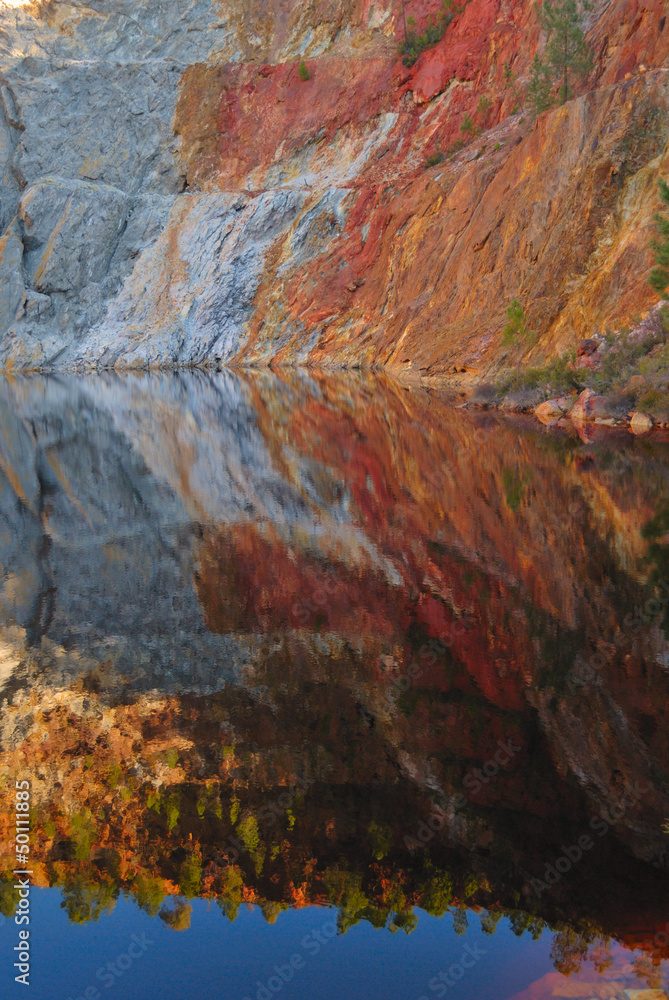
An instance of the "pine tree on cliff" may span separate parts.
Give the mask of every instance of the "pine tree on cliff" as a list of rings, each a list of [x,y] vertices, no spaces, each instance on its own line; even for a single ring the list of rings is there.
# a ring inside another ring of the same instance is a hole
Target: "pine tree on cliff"
[[[655,218],[657,232],[660,238],[653,240],[651,245],[654,252],[656,266],[651,272],[649,279],[650,284],[663,299],[669,286],[669,217],[657,214]],[[669,184],[663,180],[659,180],[659,187],[660,198],[669,209]]]
[[[535,54],[530,81],[527,92],[528,100],[535,115],[539,115],[553,104],[554,99],[552,95],[553,81],[551,69],[542,63],[538,55]]]
[[[580,79],[587,75],[593,67],[593,56],[581,26],[584,12],[590,10],[592,5],[588,0],[544,0],[541,7],[535,6],[541,25],[547,37],[545,56],[546,63],[553,75],[560,83],[560,101],[563,105],[569,98],[571,94],[570,80],[575,76]]]

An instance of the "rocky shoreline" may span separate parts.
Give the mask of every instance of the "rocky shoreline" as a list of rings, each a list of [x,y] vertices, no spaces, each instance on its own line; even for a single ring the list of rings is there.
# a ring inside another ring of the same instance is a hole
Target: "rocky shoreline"
[[[548,427],[571,427],[581,429],[588,425],[597,427],[618,428],[624,427],[637,436],[646,435],[654,429],[669,429],[669,421],[657,421],[649,414],[641,410],[630,411],[623,417],[617,416],[604,396],[598,395],[591,389],[584,389],[579,395],[575,391],[569,395],[545,400],[529,411],[525,408],[500,404],[494,407],[489,404],[467,403],[462,404],[465,409],[471,405],[484,409],[496,408],[509,412],[530,412],[542,424]]]
[[[471,388],[467,400],[461,405],[520,413],[530,413],[545,426],[626,428],[638,437],[656,430],[669,430],[669,321],[666,304],[660,301],[631,331],[616,331],[605,336],[597,334],[579,341],[576,350],[533,367],[531,353],[522,368],[518,365],[516,372],[503,375],[495,382],[480,382]]]

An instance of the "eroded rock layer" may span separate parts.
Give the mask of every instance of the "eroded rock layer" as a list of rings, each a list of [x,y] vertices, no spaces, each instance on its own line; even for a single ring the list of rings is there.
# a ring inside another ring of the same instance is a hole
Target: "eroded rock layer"
[[[518,297],[539,337],[534,356],[559,353],[584,335],[616,328],[642,315],[655,301],[646,281],[658,176],[668,176],[669,30],[662,0],[597,0],[586,24],[596,66],[569,102],[534,119],[523,104],[530,63],[542,40],[532,2],[469,0],[437,43],[408,70],[397,57],[401,7],[390,0],[270,0],[197,0],[185,10],[171,3],[27,3],[10,0],[1,8],[0,45],[0,361],[9,367],[135,366],[235,362],[335,365],[387,365],[432,375],[462,367],[477,375],[504,364],[501,334],[507,304]],[[429,167],[430,158],[460,139],[466,114],[478,129],[453,158]],[[407,0],[420,31],[439,8],[438,0]],[[301,80],[297,66],[305,58],[311,79]]]

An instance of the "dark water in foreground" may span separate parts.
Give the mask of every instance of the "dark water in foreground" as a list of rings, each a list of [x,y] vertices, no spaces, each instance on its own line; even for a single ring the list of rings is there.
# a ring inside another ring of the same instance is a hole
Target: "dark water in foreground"
[[[668,981],[669,923],[669,641],[669,442],[606,431],[582,438],[501,416],[457,410],[438,395],[370,378],[185,375],[5,380],[0,386],[0,772],[3,776],[0,994],[22,996],[12,965],[20,927],[14,922],[15,781],[30,782],[30,994],[34,999],[281,998],[540,1000],[550,997],[663,1000]]]

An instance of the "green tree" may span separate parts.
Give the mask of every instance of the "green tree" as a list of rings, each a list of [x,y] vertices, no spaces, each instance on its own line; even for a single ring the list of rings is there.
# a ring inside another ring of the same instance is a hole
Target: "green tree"
[[[243,898],[244,881],[241,871],[237,866],[231,866],[223,871],[221,883],[221,893],[217,899],[217,903],[223,913],[230,922],[234,922],[238,914]]]
[[[554,77],[560,81],[560,100],[563,105],[568,99],[571,93],[570,80],[574,75],[579,78],[584,77],[593,67],[593,56],[581,26],[584,12],[590,10],[592,5],[588,0],[544,0],[541,8],[534,4],[542,27],[547,37],[545,56],[546,62]]]
[[[135,897],[138,906],[150,916],[155,917],[158,913],[165,897],[163,881],[156,877],[142,873],[135,879],[132,890],[132,893]]]
[[[420,898],[419,906],[432,916],[443,917],[453,898],[454,886],[453,880],[449,873],[436,871],[432,868],[427,879],[419,886]]]
[[[368,827],[368,832],[373,856],[378,862],[388,855],[392,846],[393,838],[392,830],[388,825],[379,823],[372,821]]]
[[[5,917],[9,918],[13,917],[19,898],[19,894],[18,889],[15,889],[11,875],[5,877],[5,881],[0,882],[0,914]]]
[[[298,72],[300,78],[303,82],[307,82],[311,79],[311,75],[309,70],[304,60],[302,60],[299,65]]]
[[[251,853],[258,848],[260,841],[260,835],[257,820],[255,816],[251,814],[240,820],[237,826],[237,832],[244,845],[245,849]]]
[[[466,909],[464,905],[461,905],[451,910],[453,917],[453,929],[458,936],[465,934],[468,927],[468,919]]]
[[[510,66],[506,61],[503,68],[503,83],[506,90],[510,90],[513,99],[512,114],[517,113],[520,109],[522,102],[522,96],[519,87],[516,75]]]
[[[521,349],[532,344],[537,337],[527,325],[527,320],[523,306],[515,297],[507,309],[507,322],[502,331],[502,345]],[[520,367],[520,352],[517,362],[517,375]]]
[[[164,904],[159,913],[159,917],[167,926],[176,931],[184,931],[190,929],[190,924],[192,911],[192,907],[186,900],[181,897],[174,897],[170,901],[173,905]]]
[[[95,821],[88,809],[85,809],[80,812],[73,814],[70,819],[70,838],[74,846],[74,855],[77,860],[88,860],[90,853],[92,844],[96,837]]]
[[[188,899],[197,898],[201,890],[202,870],[202,862],[200,857],[194,853],[190,853],[182,863],[179,870],[178,886],[180,895]]]
[[[538,115],[549,108],[553,102],[552,92],[553,88],[552,70],[546,66],[536,54],[532,66],[531,77],[527,92],[528,100],[535,114]]]
[[[504,915],[502,910],[488,910],[482,912],[480,916],[481,930],[487,935],[493,935],[498,924]]]
[[[66,910],[72,923],[82,924],[91,921],[98,921],[101,915],[109,913],[114,909],[120,891],[111,881],[99,883],[89,879],[84,875],[76,874],[65,883],[62,892],[61,908]]]
[[[649,283],[663,299],[669,285],[669,218],[658,213],[655,217],[655,221],[659,239],[654,239],[651,245],[654,252],[656,265],[650,273]],[[669,184],[660,178],[659,183],[659,190],[660,196],[665,205],[669,208]]]
[[[475,125],[472,119],[469,114],[465,113],[463,120],[460,127],[460,131],[469,138],[473,136],[475,129]]]
[[[507,308],[507,322],[502,331],[502,343],[506,346],[520,346],[522,343],[531,339],[532,335],[527,326],[527,322],[523,306],[516,297]]]
[[[271,925],[275,923],[280,913],[288,909],[288,904],[284,902],[281,902],[265,900],[258,905],[267,923]]]
[[[400,43],[399,50],[403,57],[404,66],[410,67],[415,64],[422,52],[438,43],[443,37],[453,18],[464,10],[464,6],[456,6],[452,0],[443,0],[436,16],[429,15],[423,35],[417,32],[415,18],[406,15],[405,0],[401,0],[401,5],[404,29],[404,40]]]
[[[418,917],[413,910],[413,906],[393,914],[392,918],[388,926],[389,932],[395,933],[399,930],[403,930],[407,935],[411,933],[416,929],[418,921]]]
[[[477,106],[477,112],[480,116],[483,124],[485,124],[485,120],[489,111],[492,106],[492,102],[487,95],[482,95],[479,99]]]

